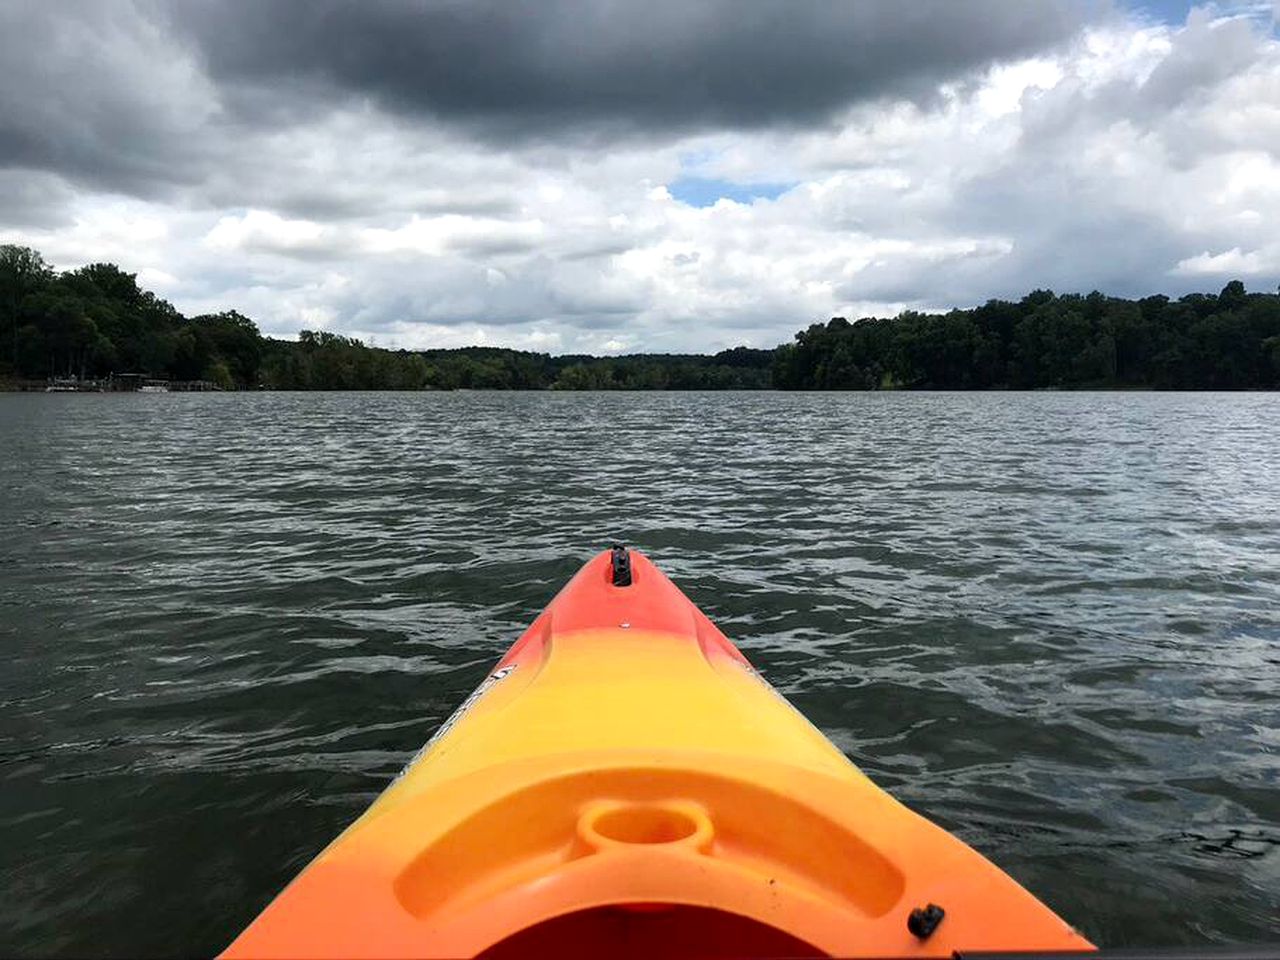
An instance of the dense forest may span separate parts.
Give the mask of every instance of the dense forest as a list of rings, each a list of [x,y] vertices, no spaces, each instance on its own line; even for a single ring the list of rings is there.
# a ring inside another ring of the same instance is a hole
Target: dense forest
[[[1159,295],[1133,301],[1092,293],[1086,296],[1036,291],[1016,302],[993,300],[979,307],[940,314],[904,313],[893,319],[866,319],[851,323],[842,317],[811,326],[777,351],[773,383],[783,389],[1031,389],[1056,388],[1263,389],[1280,387],[1280,294],[1247,293],[1241,281],[1232,281],[1218,294],[1193,294],[1174,300]]]
[[[562,356],[487,347],[412,351],[375,348],[331,332],[302,331],[295,342],[263,337],[253,321],[233,310],[187,318],[166,301],[138,287],[135,276],[104,262],[58,273],[30,248],[0,245],[0,382],[40,381],[50,377],[102,378],[125,373],[181,381],[208,381],[224,389],[845,389],[1012,389],[1075,388],[1280,389],[1280,294],[1249,293],[1235,280],[1217,294],[1193,294],[1174,300],[1159,295],[1133,301],[1092,293],[1086,296],[1036,291],[1016,302],[993,300],[981,306],[938,314],[904,313],[894,318],[834,319],[797,333],[794,342],[769,351],[739,347],[710,356],[657,354],[614,357]]]

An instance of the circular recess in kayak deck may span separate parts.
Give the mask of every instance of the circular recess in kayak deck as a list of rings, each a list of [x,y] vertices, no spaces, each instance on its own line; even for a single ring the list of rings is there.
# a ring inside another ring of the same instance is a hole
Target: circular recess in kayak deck
[[[698,826],[695,820],[682,812],[666,808],[645,806],[631,806],[613,809],[597,816],[590,826],[598,834],[609,839],[628,844],[648,844],[673,842],[693,836]]]
[[[692,803],[609,803],[590,806],[581,816],[578,827],[581,837],[597,849],[608,846],[688,843],[702,849],[709,843],[713,830],[710,820],[700,805]]]

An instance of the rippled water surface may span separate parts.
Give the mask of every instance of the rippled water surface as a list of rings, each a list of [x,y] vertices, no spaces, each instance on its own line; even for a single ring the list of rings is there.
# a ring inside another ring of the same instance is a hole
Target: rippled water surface
[[[1112,945],[1280,940],[1280,396],[1266,395],[1071,394],[456,394],[0,395],[0,954],[187,955],[215,952],[373,798],[585,558],[616,537],[647,551],[787,696],[882,786],[978,847],[1096,940]]]

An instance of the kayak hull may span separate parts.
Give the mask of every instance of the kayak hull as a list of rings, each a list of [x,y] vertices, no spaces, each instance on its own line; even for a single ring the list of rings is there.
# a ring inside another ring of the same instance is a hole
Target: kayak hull
[[[567,956],[737,955],[950,956],[957,950],[1090,950],[1092,945],[988,860],[881,791],[760,677],[722,633],[644,556],[631,552],[628,585],[615,585],[614,557],[602,553],[584,567],[381,797],[284,890],[226,951],[226,957],[491,956],[545,953]],[[927,934],[911,912],[941,906],[943,918]]]

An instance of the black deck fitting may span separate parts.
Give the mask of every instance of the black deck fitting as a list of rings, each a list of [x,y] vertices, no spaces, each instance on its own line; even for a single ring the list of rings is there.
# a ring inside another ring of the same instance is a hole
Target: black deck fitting
[[[629,552],[623,545],[615,544],[611,551],[611,581],[614,586],[624,587],[632,585],[632,577],[631,560]]]
[[[945,916],[944,908],[930,902],[926,907],[913,909],[908,918],[907,925],[909,930],[913,935],[922,940],[927,939],[934,932]]]

